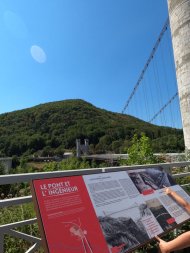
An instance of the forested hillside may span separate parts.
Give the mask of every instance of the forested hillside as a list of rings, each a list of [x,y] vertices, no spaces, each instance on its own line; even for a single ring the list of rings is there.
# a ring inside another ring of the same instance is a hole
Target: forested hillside
[[[74,149],[76,137],[82,139],[88,138],[90,144],[91,152],[96,153],[109,151],[122,152],[130,145],[130,141],[134,133],[140,134],[142,131],[153,140],[153,148],[155,152],[176,152],[184,150],[183,135],[182,130],[165,127],[159,127],[130,116],[111,112],[97,108],[91,104],[82,100],[67,100],[43,104],[30,108],[0,115],[0,155],[12,156],[13,155],[32,154],[40,151],[45,153],[49,152],[55,154],[61,153],[66,149]]]

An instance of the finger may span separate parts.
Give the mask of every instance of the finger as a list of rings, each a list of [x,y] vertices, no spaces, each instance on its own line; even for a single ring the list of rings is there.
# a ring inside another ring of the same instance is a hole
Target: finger
[[[155,236],[155,239],[159,242],[162,240],[157,236]]]
[[[169,188],[163,185],[163,192],[167,195],[169,191]]]

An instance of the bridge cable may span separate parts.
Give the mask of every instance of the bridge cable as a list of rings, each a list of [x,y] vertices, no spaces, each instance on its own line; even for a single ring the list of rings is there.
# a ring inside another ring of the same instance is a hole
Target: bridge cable
[[[158,62],[154,60],[153,63],[154,74],[156,87],[157,88],[157,92],[156,92],[158,99],[159,108],[161,108],[162,104],[163,104],[161,99],[162,95],[161,97],[161,91],[159,77],[157,63]],[[161,124],[164,125],[165,123],[165,119],[163,114],[162,113],[161,120]]]
[[[148,99],[147,98],[148,94],[146,90],[147,83],[146,76],[145,76],[143,80],[144,82],[143,86],[142,84],[143,91],[143,95],[145,103],[146,116],[147,114],[149,119],[150,117],[150,113],[148,103]]]
[[[178,96],[178,92],[176,92],[168,102],[167,102],[155,115],[147,122],[152,123],[152,121],[154,121],[157,117],[158,115],[162,113],[173,100]]]
[[[133,89],[133,90],[126,103],[123,110],[122,111],[123,114],[126,110],[137,89],[141,82],[147,69],[148,68],[150,63],[153,58],[156,51],[161,41],[164,34],[168,27],[169,23],[169,18],[167,18],[167,19],[156,42],[147,61],[145,65],[137,82]]]
[[[163,45],[162,44],[160,45],[161,55],[163,70],[164,82],[166,85],[167,100],[169,100],[169,85],[168,85],[169,83],[167,74],[166,69],[166,65],[167,65],[164,52],[163,51],[163,47],[162,47]],[[169,47],[169,41],[167,39],[168,37],[166,33],[166,45],[168,49],[167,52],[169,52],[169,57],[167,59],[169,58],[170,63],[171,67],[172,71],[173,70],[172,66],[173,66],[172,62],[171,47]],[[174,121],[171,105],[171,103],[169,103],[169,112],[170,112],[169,114],[171,119],[172,127],[176,126],[174,125]],[[169,34],[169,28],[168,30],[168,36]],[[172,46],[171,44],[170,46]],[[170,41],[171,43],[171,40]]]

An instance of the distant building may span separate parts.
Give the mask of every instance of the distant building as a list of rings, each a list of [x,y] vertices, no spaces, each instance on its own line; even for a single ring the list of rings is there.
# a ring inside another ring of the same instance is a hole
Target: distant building
[[[0,158],[0,163],[4,166],[5,170],[4,173],[7,174],[8,174],[10,170],[12,167],[12,158],[10,157],[3,157],[5,158]]]
[[[88,139],[84,139],[84,144],[81,144],[81,140],[80,139],[76,139],[76,155],[77,157],[81,157],[82,153],[84,155],[88,155],[89,153],[89,141]]]

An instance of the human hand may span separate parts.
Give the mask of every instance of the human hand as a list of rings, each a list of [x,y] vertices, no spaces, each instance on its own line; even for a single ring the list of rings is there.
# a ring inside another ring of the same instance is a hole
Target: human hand
[[[172,190],[168,187],[163,186],[166,188],[164,188],[164,192],[168,195],[170,195],[172,192]]]
[[[168,249],[168,243],[160,238],[161,237],[156,236],[155,237],[159,244],[158,243],[160,251],[162,253],[169,253],[170,251]]]

